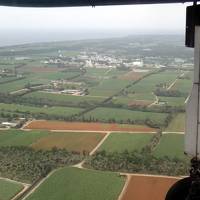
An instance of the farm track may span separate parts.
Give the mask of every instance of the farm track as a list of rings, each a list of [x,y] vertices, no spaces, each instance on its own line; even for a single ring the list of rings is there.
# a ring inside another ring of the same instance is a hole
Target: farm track
[[[25,127],[29,125],[33,120],[29,120],[24,124],[23,125],[20,129],[22,130],[25,130]]]
[[[107,133],[104,137],[96,146],[89,154],[89,156],[95,155],[94,154],[100,147],[109,136],[111,133],[112,132],[107,132]],[[84,164],[86,160],[85,159],[79,163],[75,165],[74,166],[74,167],[82,169],[87,169],[83,167]]]
[[[107,132],[107,133],[104,137],[97,145],[89,154],[90,156],[93,155],[104,142],[109,136],[111,132]]]
[[[25,187],[10,200],[16,200],[27,191],[30,186],[23,186]]]
[[[50,172],[47,176],[42,179],[41,178],[38,182],[37,181],[35,186],[33,183],[32,187],[34,187],[30,189],[30,192],[29,190],[27,194],[24,194],[26,195],[22,197],[24,198],[19,198],[19,200],[24,200],[32,194],[42,183],[52,175],[55,171],[60,170],[58,169],[60,168],[56,169]],[[26,193],[26,191],[23,192]],[[23,193],[22,194],[23,196]]]
[[[47,84],[43,85],[35,86],[28,88],[22,88],[22,89],[10,92],[10,95],[14,95],[19,93],[24,92],[26,93],[31,92],[32,89],[36,90],[39,89],[44,88],[50,86]]]
[[[184,136],[185,132],[181,132],[173,131],[175,132],[172,131],[170,132],[162,132],[162,134],[183,134]]]
[[[148,107],[152,107],[154,105],[158,104],[159,100],[158,96],[156,95],[154,94],[156,93],[151,93],[154,95],[155,99],[155,101],[149,105],[148,106]]]
[[[184,104],[188,104],[187,103],[190,97],[190,93],[184,102]]]
[[[20,184],[24,186],[24,187],[27,186],[27,187],[31,185],[29,184],[18,181],[13,180],[8,178],[0,177],[1,180],[3,180],[14,183]]]
[[[119,175],[126,176],[138,176],[151,177],[166,178],[172,178],[172,176],[162,175],[158,175],[154,174],[156,175],[152,174],[144,174],[140,173],[142,174],[138,173],[124,173],[118,172],[121,174]],[[184,176],[179,176],[181,177],[177,176],[173,176],[173,178],[180,179],[182,177],[186,177]]]
[[[167,89],[167,91],[171,89],[176,83],[179,79],[179,77],[183,77],[185,74],[185,72],[183,72],[180,76],[175,79],[175,81],[173,81]]]
[[[30,90],[26,88],[25,88],[22,89],[11,92],[10,91],[10,95],[12,95],[22,92],[26,92]]]
[[[131,175],[127,174],[121,174],[119,175],[126,176],[126,181],[124,186],[118,198],[118,200],[122,200],[124,195],[125,195],[126,192],[129,185],[131,179]]]
[[[83,133],[81,132],[86,133],[103,133],[107,132],[112,133],[122,133],[123,135],[123,132],[130,133],[130,134],[139,133],[144,134],[142,133],[146,133],[153,134],[157,132],[155,131],[114,131],[116,130],[110,131],[108,131],[104,130],[106,131],[101,131],[81,130],[82,129],[78,130],[71,130],[67,129],[65,130],[61,130],[57,129],[59,130],[48,130],[51,132],[64,132],[62,133],[69,132],[73,132],[78,133],[76,132],[81,133],[79,132]],[[32,131],[37,129],[27,129],[25,128],[21,130],[26,131]],[[167,131],[166,133],[168,133]],[[172,133],[174,133],[173,131]]]
[[[144,134],[142,133],[147,133],[151,134],[152,133],[157,133],[155,131],[153,132],[154,131],[150,132],[138,131],[113,131],[115,130],[111,131],[98,131],[84,130],[49,130],[52,132],[84,132],[89,133],[87,132],[92,133],[103,133],[107,132],[112,133],[120,133],[124,134],[121,132],[131,133],[129,134],[134,133],[132,134],[137,133],[139,133]],[[30,130],[31,132],[31,129]]]

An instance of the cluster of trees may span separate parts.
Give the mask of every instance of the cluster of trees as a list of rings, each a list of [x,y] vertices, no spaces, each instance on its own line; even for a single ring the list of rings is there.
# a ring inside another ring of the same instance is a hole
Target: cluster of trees
[[[7,177],[16,180],[27,182],[33,182],[38,179],[45,176],[52,170],[59,167],[76,164],[82,160],[83,156],[76,152],[68,152],[67,150],[54,148],[51,150],[46,151],[42,150],[35,150],[31,148],[27,147],[0,147],[0,176]]]
[[[157,174],[168,175],[173,176],[184,175],[188,174],[189,168],[189,162],[187,161],[181,160],[176,158],[172,159],[168,157],[159,158],[155,157],[151,154],[144,151],[140,152],[135,151],[131,152],[125,151],[121,153],[117,152],[111,153],[109,153],[105,151],[97,152],[97,153],[91,157],[88,158],[86,163],[84,164],[88,167],[98,170],[108,171],[106,170],[112,171],[116,171],[132,173],[136,173]]]
[[[186,93],[184,93],[178,90],[168,90],[157,88],[154,92],[154,94],[158,96],[173,97],[186,97],[189,95]]]
[[[18,95],[11,95],[7,93],[0,93],[0,102],[5,103],[14,103],[26,105],[38,106],[42,106],[46,105],[51,106],[63,106],[70,107],[70,106],[74,107],[87,108],[95,106],[100,103],[93,101],[88,101],[84,100],[78,103],[77,102],[69,101],[60,101],[62,100],[56,101],[55,99],[51,99],[43,97],[39,98],[30,97],[22,96],[25,94],[31,92],[33,92],[32,88],[30,91],[22,92],[20,95],[18,92]]]
[[[109,101],[102,105],[102,106],[107,107],[118,108],[122,108],[130,110],[150,112],[166,113],[179,112],[183,112],[185,111],[185,107],[181,105],[179,106],[168,106],[170,105],[154,106],[148,107],[145,105],[126,105],[121,103],[117,104],[112,102],[113,101]]]
[[[60,101],[62,100],[56,101],[55,99],[51,99],[43,97],[40,98],[28,97],[23,96],[22,98],[18,98],[17,101],[19,103],[21,103],[29,105],[39,105],[43,106],[41,105],[56,106],[64,106],[69,107],[71,106],[76,107],[85,108],[96,105],[97,102],[91,102],[91,101],[89,102],[85,100],[84,100],[79,103],[71,101]]]
[[[0,80],[0,84],[6,84],[4,83],[15,82],[13,81],[24,79],[24,77],[11,77],[9,80],[9,78],[5,80],[3,79],[4,80]],[[1,76],[2,78],[2,75]]]
[[[5,112],[1,110],[0,111],[0,118],[7,119],[7,121],[13,121],[11,120],[17,118],[21,117],[25,117],[25,115],[17,114],[18,113]]]
[[[143,125],[144,124],[150,127],[154,128],[158,128],[167,127],[170,121],[172,120],[173,116],[172,114],[168,114],[168,115],[164,121],[156,121],[149,118],[143,119],[129,119],[129,118],[125,120],[121,119],[111,118],[104,120],[99,119],[92,116],[86,117],[84,117],[84,115],[79,118],[74,117],[73,120],[81,121],[86,122],[94,122],[111,123],[129,124],[139,124]]]

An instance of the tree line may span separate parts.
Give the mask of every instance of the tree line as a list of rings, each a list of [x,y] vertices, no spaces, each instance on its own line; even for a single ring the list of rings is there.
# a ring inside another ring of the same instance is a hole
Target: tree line
[[[105,151],[101,151],[88,158],[85,164],[86,167],[91,168],[96,170],[109,171],[123,172],[134,173],[157,174],[167,175],[172,176],[187,175],[189,171],[189,161],[185,160],[181,160],[177,158],[171,158],[167,157],[159,158],[156,157],[151,154],[144,151],[140,152],[136,151],[132,151],[116,152],[110,153]]]
[[[31,183],[38,179],[47,175],[51,171],[56,168],[71,165],[77,164],[83,159],[83,155],[77,152],[70,152],[64,149],[60,149],[54,148],[50,150],[34,150],[33,148],[20,146],[18,147],[0,147],[0,176],[9,178],[15,180],[27,182]]]

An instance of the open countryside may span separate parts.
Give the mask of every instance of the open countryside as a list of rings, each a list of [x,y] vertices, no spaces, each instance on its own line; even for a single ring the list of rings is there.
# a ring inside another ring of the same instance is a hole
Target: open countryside
[[[185,106],[189,98],[193,75],[193,52],[183,47],[183,37],[174,35],[147,36],[131,36],[123,38],[45,43],[0,47],[0,200],[44,200],[44,195],[47,200],[91,200],[147,200],[163,200],[168,190],[180,177],[188,174],[189,166],[189,160],[184,154]],[[160,196],[156,196],[152,191],[159,191]],[[143,192],[144,187],[147,192]]]

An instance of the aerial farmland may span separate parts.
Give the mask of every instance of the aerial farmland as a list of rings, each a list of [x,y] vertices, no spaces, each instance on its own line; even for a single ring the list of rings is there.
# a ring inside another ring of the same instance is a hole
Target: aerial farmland
[[[184,154],[185,107],[187,103],[192,85],[193,72],[192,63],[192,51],[186,50],[182,45],[182,37],[162,35],[164,36],[145,36],[145,41],[140,37],[132,36],[124,38],[103,39],[31,44],[1,47],[0,52],[0,200],[42,200],[46,199],[51,200],[138,200],[155,199],[155,194],[149,194],[155,188],[160,191],[160,196],[155,200],[162,200],[170,186],[188,173],[189,165],[189,160]],[[142,185],[149,192],[143,193],[140,189]]]

